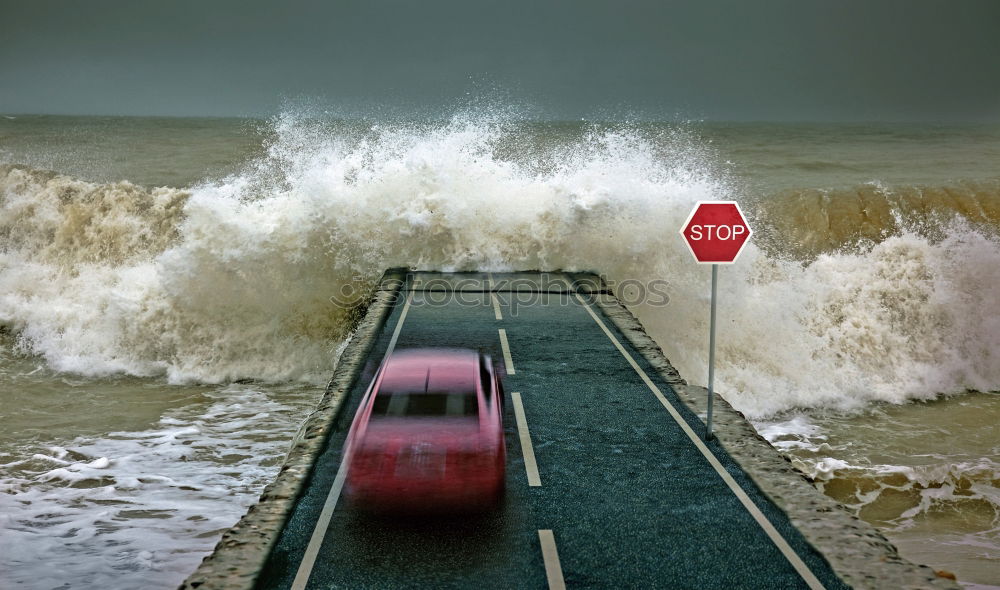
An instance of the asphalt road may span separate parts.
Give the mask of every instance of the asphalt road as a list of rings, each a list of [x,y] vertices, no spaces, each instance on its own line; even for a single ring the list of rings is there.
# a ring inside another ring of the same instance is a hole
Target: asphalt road
[[[565,587],[752,588],[846,588],[825,562],[715,442],[695,443],[704,427],[596,306],[590,306],[554,274],[538,289],[539,276],[530,274],[419,274],[414,286],[401,294],[343,411],[311,478],[260,579],[259,588],[530,588]],[[343,442],[365,387],[390,345],[397,349],[432,346],[481,348],[490,352],[504,377],[506,442],[508,453],[506,502],[498,512],[480,517],[376,518],[363,514],[329,493],[337,480]],[[526,465],[523,439],[530,440],[536,470]],[[445,283],[465,287],[463,292],[446,292]],[[519,400],[521,409],[523,432],[514,413]]]

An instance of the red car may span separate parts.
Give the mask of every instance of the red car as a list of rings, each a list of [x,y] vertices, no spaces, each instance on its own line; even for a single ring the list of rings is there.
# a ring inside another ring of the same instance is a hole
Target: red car
[[[502,417],[502,390],[489,356],[469,350],[443,349],[413,349],[395,352],[382,364],[364,397],[352,424],[346,443],[347,470],[344,492],[357,508],[375,511],[398,510],[425,511],[486,509],[497,505],[503,497],[506,459]]]

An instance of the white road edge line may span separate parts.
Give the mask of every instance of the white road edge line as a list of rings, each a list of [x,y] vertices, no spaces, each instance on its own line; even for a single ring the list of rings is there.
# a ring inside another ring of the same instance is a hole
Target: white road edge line
[[[555,543],[553,531],[549,529],[543,529],[538,531],[539,538],[541,546],[543,559],[548,583],[548,587],[552,590],[565,590],[565,584],[559,559],[557,548]]]
[[[505,329],[502,328],[498,330],[505,364],[506,371],[508,375],[514,375],[515,371],[512,360]]]
[[[291,590],[304,590],[306,587],[334,511],[345,482],[346,474],[346,456],[343,456],[335,478],[304,554],[296,575],[291,586]],[[382,361],[389,357],[396,346],[403,323],[406,318],[414,293],[410,291]]]
[[[780,551],[812,590],[825,590],[823,585],[770,522],[736,482],[669,401],[638,365],[634,359],[591,308],[591,307],[578,293],[574,295],[620,352],[698,449]]]
[[[541,486],[539,474],[523,406],[521,396],[519,392],[512,392],[511,397],[513,402],[520,443],[524,459],[524,463],[529,486],[536,487]]]

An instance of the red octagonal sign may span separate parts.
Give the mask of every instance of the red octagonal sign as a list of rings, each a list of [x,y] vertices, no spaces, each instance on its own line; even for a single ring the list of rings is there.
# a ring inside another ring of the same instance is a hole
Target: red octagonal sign
[[[736,201],[700,201],[696,205],[680,231],[697,262],[705,264],[724,264],[734,262],[753,233]]]

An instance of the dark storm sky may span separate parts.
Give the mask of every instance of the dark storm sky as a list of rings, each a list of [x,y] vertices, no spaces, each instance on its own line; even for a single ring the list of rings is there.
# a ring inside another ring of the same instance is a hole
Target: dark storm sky
[[[306,101],[349,112],[379,107],[426,114],[443,113],[472,98],[517,105],[546,118],[694,118],[748,120],[1000,120],[1000,1],[949,0],[727,1],[481,1],[477,0],[333,1],[321,3],[212,0],[35,2],[0,0],[0,113],[244,115],[273,113],[286,104]]]

